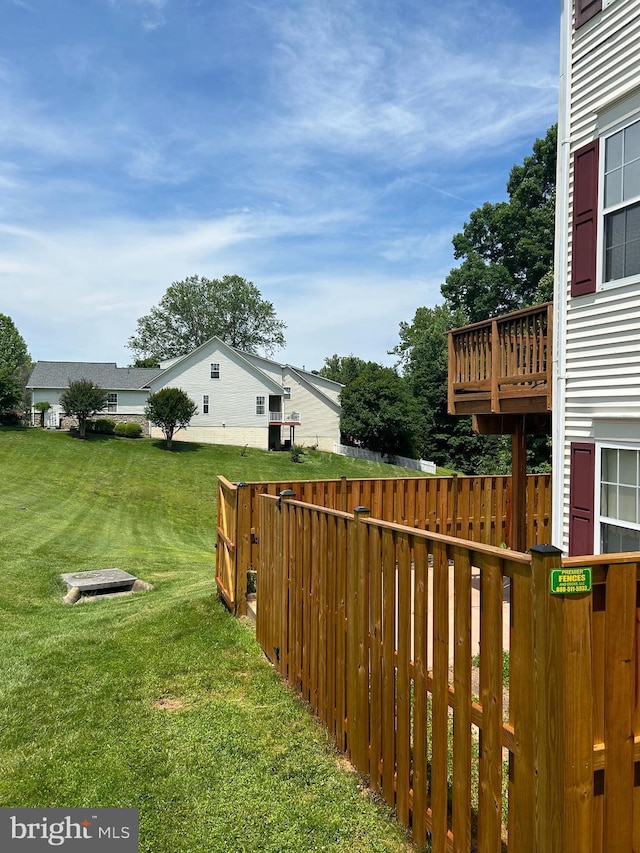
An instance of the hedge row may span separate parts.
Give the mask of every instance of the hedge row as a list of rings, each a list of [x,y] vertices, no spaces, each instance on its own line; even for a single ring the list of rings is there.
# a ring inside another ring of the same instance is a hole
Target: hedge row
[[[102,419],[91,420],[87,422],[87,430],[100,434],[105,434],[110,435],[114,434],[125,437],[136,438],[140,436],[142,432],[142,428],[140,424],[136,422],[126,423],[118,423],[114,420],[109,418],[100,418]]]

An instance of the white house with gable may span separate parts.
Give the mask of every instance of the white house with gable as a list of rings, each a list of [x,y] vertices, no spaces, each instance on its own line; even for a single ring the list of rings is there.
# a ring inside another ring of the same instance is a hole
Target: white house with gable
[[[57,428],[72,425],[65,419],[59,400],[62,392],[72,380],[90,379],[108,392],[108,408],[100,415],[119,421],[137,421],[151,437],[161,437],[161,431],[146,422],[144,411],[148,396],[166,387],[180,387],[197,404],[198,411],[187,428],[178,433],[178,440],[245,446],[278,450],[295,443],[331,451],[340,437],[340,384],[304,370],[235,349],[215,337],[187,355],[164,362],[157,368],[119,368],[113,363],[67,362],[37,362],[27,386],[32,391],[32,405],[46,401],[52,406],[46,416],[46,426]],[[39,413],[33,408],[33,421],[39,423]]]
[[[198,411],[187,429],[179,433],[179,440],[250,446],[265,449],[280,449],[292,442],[330,451],[339,439],[340,404],[339,399],[342,385],[298,368],[234,349],[215,336],[188,355],[161,364],[163,371],[148,384],[151,393],[166,387],[181,387],[198,406]],[[153,427],[151,435],[161,434]]]
[[[640,0],[563,0],[556,238],[556,289],[554,311],[554,335],[553,470],[554,474],[553,543],[572,555],[640,550]]]

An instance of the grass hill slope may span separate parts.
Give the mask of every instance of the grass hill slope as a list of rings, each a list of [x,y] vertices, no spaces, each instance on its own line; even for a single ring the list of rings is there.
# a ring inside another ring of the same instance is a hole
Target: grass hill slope
[[[120,806],[140,809],[141,851],[148,853],[212,853],[216,851],[398,851],[411,849],[401,828],[390,822],[384,809],[360,793],[355,779],[340,770],[326,735],[292,694],[280,683],[257,647],[251,627],[230,617],[214,595],[215,498],[217,473],[233,481],[393,474],[391,468],[312,452],[303,465],[294,465],[286,455],[234,448],[182,446],[168,454],[153,442],[99,437],[83,442],[61,433],[4,429],[0,431],[0,657],[0,806]],[[59,573],[117,566],[155,584],[152,592],[72,606],[63,605]]]

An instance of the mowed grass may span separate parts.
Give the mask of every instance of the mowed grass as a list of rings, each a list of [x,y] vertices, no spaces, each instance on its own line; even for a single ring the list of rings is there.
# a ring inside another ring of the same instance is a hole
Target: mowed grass
[[[354,774],[345,773],[320,725],[276,676],[256,644],[252,627],[231,617],[214,595],[214,554],[217,474],[240,480],[392,475],[392,468],[311,452],[302,466],[291,462],[288,455],[230,448],[181,445],[171,454],[152,441],[109,438],[78,441],[63,433],[2,429],[0,433],[0,807],[134,807],[140,809],[140,850],[149,853],[207,853],[213,851],[407,851],[413,848],[382,805],[363,793]],[[60,573],[118,566],[154,584],[152,592],[69,606],[63,604]]]

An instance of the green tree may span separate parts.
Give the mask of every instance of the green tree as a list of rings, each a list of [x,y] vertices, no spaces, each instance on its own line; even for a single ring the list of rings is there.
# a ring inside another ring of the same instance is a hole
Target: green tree
[[[51,404],[47,401],[42,401],[35,404],[33,408],[40,413],[40,426],[44,429],[45,422],[45,418],[46,412],[51,409]]]
[[[77,417],[79,434],[81,438],[85,438],[87,421],[92,417],[106,408],[108,399],[108,392],[95,383],[87,379],[72,380],[60,396],[60,404],[65,415]]]
[[[11,317],[0,313],[0,369],[7,370],[14,373],[22,366],[26,363],[31,364],[31,359],[28,352],[26,343],[20,334]]]
[[[487,202],[472,213],[462,232],[453,237],[454,255],[462,264],[450,272],[441,290],[453,310],[461,309],[470,323],[551,299],[554,234],[557,126],[553,125],[543,139],[537,139],[533,146],[533,152],[523,163],[512,168],[507,185],[509,200],[494,204]]]
[[[149,421],[160,428],[165,436],[167,448],[171,450],[173,437],[175,432],[186,427],[198,410],[196,405],[183,390],[178,388],[167,387],[149,396],[145,410],[145,415]]]
[[[419,413],[416,400],[412,396],[405,382],[394,369],[372,364],[344,388],[341,397],[342,409],[340,423],[341,432],[345,440],[359,444],[371,450],[392,455],[416,456],[415,431]]]
[[[29,354],[26,344],[10,316],[0,313],[0,383],[4,391],[0,394],[0,398],[4,398],[5,402],[0,402],[0,410],[18,407],[26,410],[30,405],[30,395],[26,391],[26,384],[33,367],[33,363]],[[14,390],[17,384],[17,398]]]
[[[264,351],[268,355],[285,345],[284,331],[287,326],[277,318],[272,302],[263,299],[259,290],[253,283],[236,275],[226,275],[221,279],[208,279],[197,275],[171,284],[157,306],[137,321],[137,332],[128,340],[128,346],[138,358],[159,360],[181,356],[193,350],[214,336],[218,336],[229,345],[250,352]]]
[[[409,390],[418,403],[418,416],[416,420],[416,435],[417,449],[421,458],[435,461],[438,465],[469,473],[479,473],[484,466],[496,467],[497,440],[493,437],[479,436],[473,432],[470,417],[450,416],[447,411],[448,350],[446,331],[464,325],[465,319],[460,309],[454,311],[445,303],[433,308],[419,307],[411,324],[404,322],[400,324],[400,342],[392,351],[396,356]]]
[[[0,412],[14,409],[20,405],[22,397],[21,387],[13,372],[3,367],[0,367]]]
[[[159,360],[153,356],[150,356],[145,358],[136,358],[131,366],[131,367],[136,368],[155,368],[159,367]]]
[[[324,366],[317,372],[320,376],[340,383],[347,386],[366,370],[377,365],[373,362],[364,360],[352,354],[342,357],[335,354],[330,357],[325,358]]]

